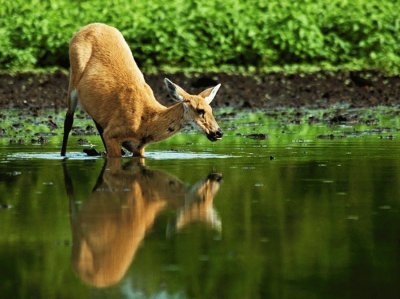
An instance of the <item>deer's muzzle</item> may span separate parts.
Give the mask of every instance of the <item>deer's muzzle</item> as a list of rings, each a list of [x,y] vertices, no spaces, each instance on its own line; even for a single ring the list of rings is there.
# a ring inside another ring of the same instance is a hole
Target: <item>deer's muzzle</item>
[[[223,131],[219,128],[218,130],[214,132],[210,132],[207,134],[207,138],[211,141],[213,141],[213,142],[218,140],[222,138],[223,136]]]

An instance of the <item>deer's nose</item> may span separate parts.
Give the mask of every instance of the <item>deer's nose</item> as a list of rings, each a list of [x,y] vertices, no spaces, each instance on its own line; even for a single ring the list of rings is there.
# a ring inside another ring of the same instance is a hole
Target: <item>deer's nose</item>
[[[218,173],[210,173],[207,178],[212,181],[221,182],[223,177],[222,174]]]
[[[215,136],[219,139],[223,137],[223,132],[220,127],[215,134]]]
[[[222,138],[223,134],[222,130],[219,128],[217,131],[208,133],[207,136],[210,141],[216,141]]]

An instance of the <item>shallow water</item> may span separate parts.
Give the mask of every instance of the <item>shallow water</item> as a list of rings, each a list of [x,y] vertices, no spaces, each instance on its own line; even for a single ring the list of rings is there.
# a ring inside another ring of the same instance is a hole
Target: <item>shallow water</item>
[[[145,161],[133,158],[111,159],[85,157],[75,137],[71,138],[68,159],[59,159],[60,134],[54,136],[44,145],[25,144],[21,145],[9,144],[10,136],[0,139],[0,265],[0,298],[398,298],[400,294],[400,183],[400,164],[399,117],[382,118],[374,125],[357,124],[332,126],[324,123],[295,125],[283,120],[257,113],[220,120],[226,133],[222,142],[210,143],[204,137],[192,132],[184,133],[164,142],[149,147]],[[255,140],[243,137],[251,133],[267,133],[267,140]],[[332,139],[318,138],[322,134],[334,134],[346,137]],[[99,136],[86,136],[90,144],[99,145]]]

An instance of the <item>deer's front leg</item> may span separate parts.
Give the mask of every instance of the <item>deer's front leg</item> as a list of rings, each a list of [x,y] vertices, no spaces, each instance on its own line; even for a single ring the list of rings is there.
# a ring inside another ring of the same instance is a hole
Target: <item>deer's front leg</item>
[[[128,140],[130,141],[126,141],[122,142],[122,147],[126,149],[131,152],[133,157],[144,157],[144,146],[138,145],[138,142],[135,140]]]
[[[132,153],[136,151],[137,147],[133,141],[125,141],[123,142],[122,143],[122,147],[126,149],[127,150]]]
[[[139,145],[136,150],[136,151],[133,152],[133,156],[140,157],[144,158],[145,150],[144,151],[145,146],[143,145]]]
[[[104,137],[104,139],[106,147],[107,156],[108,158],[117,157],[121,157],[121,146],[117,139],[113,138],[108,138]]]

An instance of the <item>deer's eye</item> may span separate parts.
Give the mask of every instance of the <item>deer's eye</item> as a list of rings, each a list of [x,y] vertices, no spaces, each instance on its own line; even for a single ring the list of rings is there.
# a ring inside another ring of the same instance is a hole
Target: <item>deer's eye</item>
[[[198,108],[197,110],[196,108],[196,112],[201,116],[204,117],[205,113],[205,110],[203,109]]]

